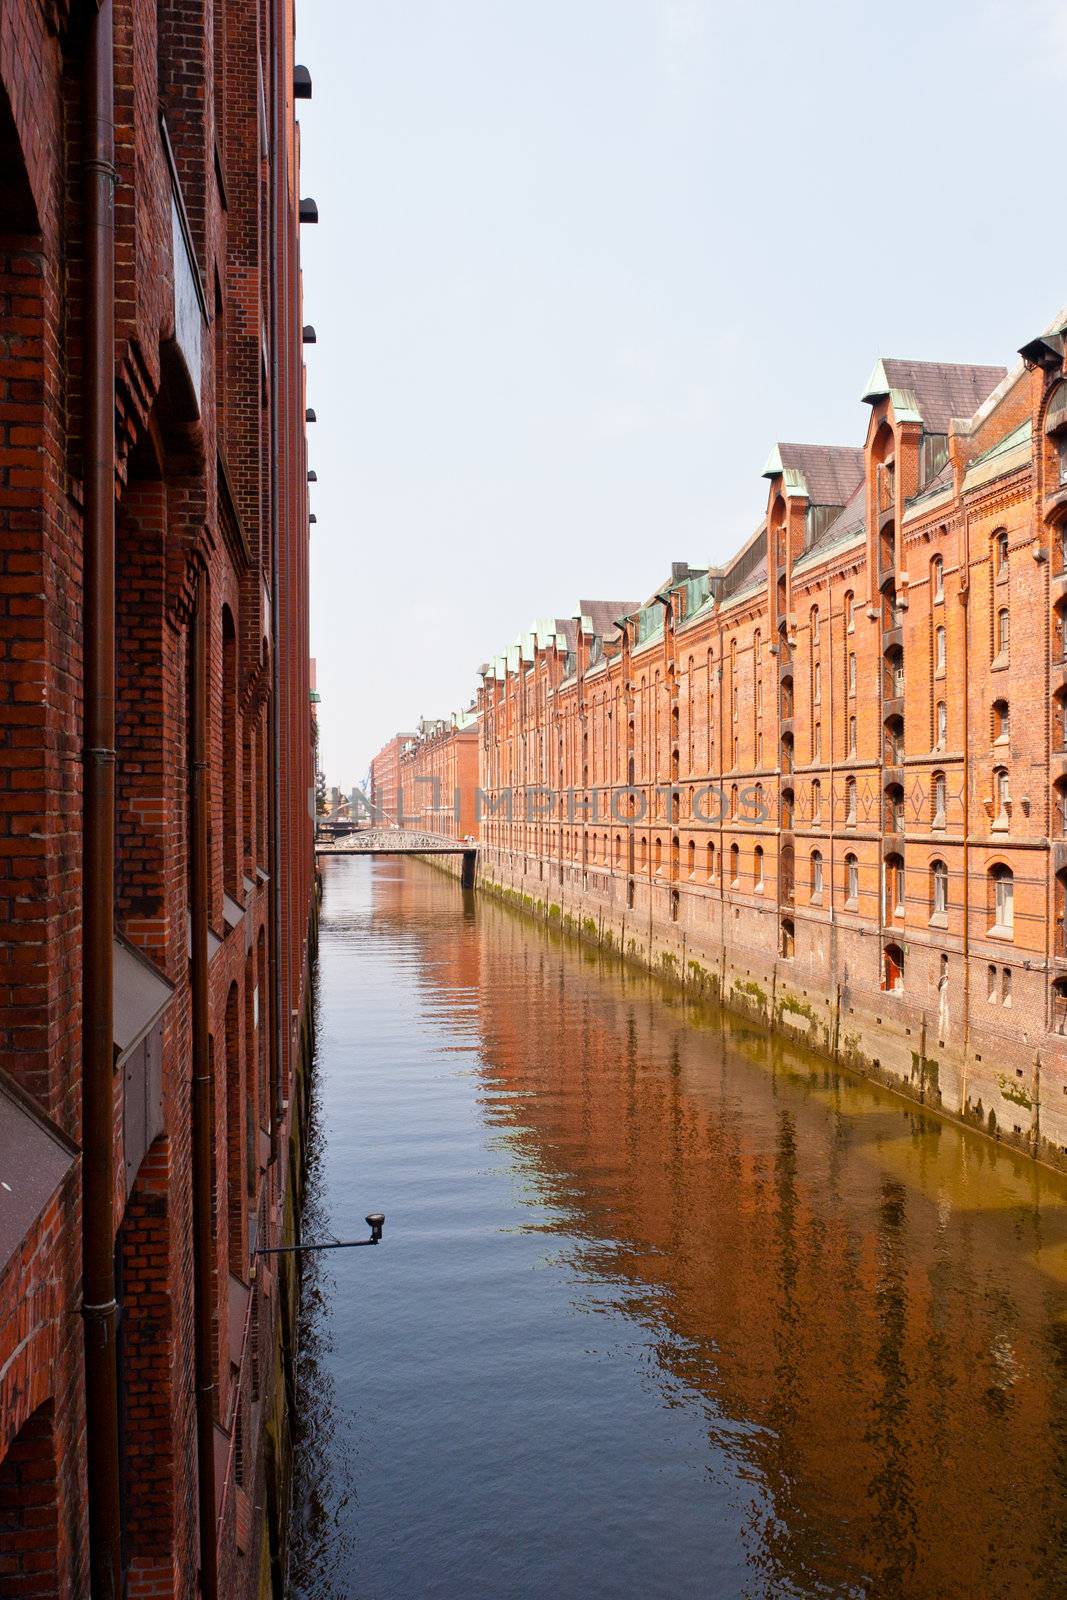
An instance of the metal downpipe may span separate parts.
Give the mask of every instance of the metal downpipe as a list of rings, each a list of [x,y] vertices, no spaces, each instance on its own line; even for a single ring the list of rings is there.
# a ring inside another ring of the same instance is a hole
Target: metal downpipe
[[[190,661],[190,881],[192,1053],[191,1113],[195,1368],[200,1564],[200,1594],[203,1600],[217,1600],[217,1546],[214,1441],[215,1387],[213,1357],[214,1244],[211,1209],[212,1181],[212,1092],[209,1032],[208,917],[209,867],[208,856],[207,692],[207,650],[206,579],[200,576],[193,615]]]
[[[118,1600],[122,1579],[117,1350],[118,1310],[115,1294],[115,1091],[113,1001],[115,750],[115,492],[114,273],[115,269],[114,48],[112,0],[103,0],[89,20],[84,79],[85,364],[85,457],[83,666],[82,1163],[83,1245],[82,1313],[84,1321],[86,1417],[85,1437],[91,1597],[95,1600]]]

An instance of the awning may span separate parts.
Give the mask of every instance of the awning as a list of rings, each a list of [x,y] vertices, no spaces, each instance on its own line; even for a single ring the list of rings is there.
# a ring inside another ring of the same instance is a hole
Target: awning
[[[223,901],[223,910],[224,922],[228,932],[237,926],[245,915],[245,910],[239,903],[228,894],[224,892]]]
[[[0,1076],[0,1271],[7,1265],[62,1182],[76,1158],[76,1148],[35,1111],[28,1099],[6,1077]]]
[[[222,941],[209,927],[207,931],[208,953],[209,962],[221,947]],[[192,958],[192,936],[191,911],[187,911],[187,953],[190,959]]]
[[[114,1012],[113,1026],[116,1060],[121,1061],[148,1033],[162,1014],[173,995],[174,987],[145,956],[122,938],[115,938],[114,944],[113,1004]]]

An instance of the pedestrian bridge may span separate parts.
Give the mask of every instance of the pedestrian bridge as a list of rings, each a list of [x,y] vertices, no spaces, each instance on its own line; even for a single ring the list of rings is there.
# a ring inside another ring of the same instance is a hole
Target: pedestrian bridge
[[[341,855],[458,855],[462,857],[462,886],[473,889],[477,842],[471,839],[457,840],[448,836],[396,827],[361,827],[342,823],[332,826],[320,827],[316,835],[315,851],[317,857]]]

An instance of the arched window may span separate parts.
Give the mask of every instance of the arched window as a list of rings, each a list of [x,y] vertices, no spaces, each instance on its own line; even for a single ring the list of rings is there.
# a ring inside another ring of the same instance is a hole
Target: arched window
[[[782,918],[780,929],[780,956],[785,959],[792,959],[795,952],[795,928],[792,917]]]
[[[895,852],[885,856],[884,867],[884,919],[887,924],[901,920],[905,913],[905,876],[903,856]]]
[[[849,739],[849,748],[848,752],[850,756],[855,756],[857,752],[857,719],[855,715],[850,715],[848,729]]]
[[[885,657],[887,673],[886,696],[890,698],[899,698],[903,696],[905,691],[905,684],[903,651],[898,645],[888,650]]]
[[[849,632],[853,632],[855,626],[854,603],[854,595],[852,591],[846,591],[844,598],[844,603],[843,607],[846,629]]]
[[[817,762],[822,759],[822,739],[821,722],[816,721],[813,728],[812,749],[812,761]]]
[[[931,584],[934,603],[938,603],[944,601],[944,565],[943,558],[939,555],[934,557],[931,566]]]
[[[947,705],[945,701],[938,701],[935,710],[935,749],[944,749],[947,739]]]
[[[691,878],[695,875],[696,857],[696,847],[694,839],[690,839],[688,843],[687,852],[687,868],[689,877]]]
[[[1010,714],[1008,701],[999,698],[992,706],[992,736],[994,742],[1008,742],[1010,735]]]
[[[1067,838],[1067,779],[1060,779],[1054,787],[1053,798],[1054,807],[1053,816],[1053,832],[1057,838]]]
[[[938,625],[935,630],[935,658],[934,669],[937,674],[944,674],[946,670],[946,631],[944,625]]]
[[[730,796],[730,807],[729,814],[731,819],[736,819],[738,814],[738,799],[739,791],[737,783],[731,785]]]
[[[857,685],[857,660],[855,652],[849,652],[848,659],[848,694],[853,697],[856,693]]]
[[[757,629],[754,635],[754,662],[757,667],[761,664],[762,658],[762,643],[761,632]]]
[[[818,704],[821,703],[821,663],[816,662],[814,666],[813,681],[813,695],[814,703]]]
[[[1062,692],[1054,698],[1053,705],[1052,734],[1053,748],[1067,750],[1067,692]]]
[[[885,750],[884,761],[887,766],[899,767],[903,764],[904,752],[904,730],[903,719],[897,714],[886,719],[885,728]]]
[[[1004,530],[1000,530],[995,533],[993,540],[994,554],[994,565],[997,578],[1005,578],[1008,574],[1009,548],[1008,533]]]
[[[820,899],[823,892],[823,858],[820,850],[816,850],[811,853],[810,864],[810,896],[812,900]]]
[[[654,860],[653,864],[655,873],[660,873],[662,864],[662,840],[660,836],[656,836],[654,842]]]
[[[888,992],[902,992],[904,985],[904,959],[903,952],[900,946],[894,943],[886,945],[884,952],[884,972],[883,987]]]
[[[993,773],[993,827],[1008,828],[1011,808],[1010,793],[1010,781],[1007,769],[1003,767],[996,767]]]
[[[934,827],[944,827],[946,822],[946,778],[944,772],[934,772],[932,779],[931,797],[932,821]]]
[[[754,850],[753,869],[754,890],[761,893],[764,888],[764,851],[762,846],[756,845]]]
[[[812,783],[811,790],[811,819],[814,826],[822,823],[822,807],[821,782],[816,778]]]
[[[845,858],[846,876],[846,897],[849,902],[858,901],[859,887],[859,864],[857,856],[853,853],[848,853]]]
[[[846,824],[855,825],[857,821],[858,797],[857,783],[855,777],[849,777],[846,781]]]
[[[709,882],[714,880],[715,876],[715,846],[713,842],[708,842],[706,848],[706,877]]]
[[[817,606],[812,606],[810,613],[810,617],[811,639],[813,644],[818,644],[820,640],[820,621],[819,610]]]
[[[887,786],[885,793],[885,814],[884,825],[887,832],[900,835],[905,831],[905,803],[903,786],[895,783]]]
[[[740,873],[740,850],[737,842],[730,845],[730,878],[731,886],[735,887],[738,885]]]
[[[996,657],[1007,659],[1010,649],[1010,617],[1009,610],[1006,606],[1000,608],[997,613],[995,639]]]
[[[1067,1034],[1067,979],[1061,978],[1054,983],[1052,989],[1052,1031],[1061,1036]]]
[[[1010,868],[1004,864],[996,864],[989,870],[991,931],[1009,937],[1013,936],[1014,924],[1014,877]]]
[[[948,906],[948,869],[944,860],[936,859],[931,864],[931,909],[932,915],[938,916],[947,914]]]

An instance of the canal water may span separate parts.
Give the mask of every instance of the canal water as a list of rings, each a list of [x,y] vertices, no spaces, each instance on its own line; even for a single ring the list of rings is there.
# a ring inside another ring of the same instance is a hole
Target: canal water
[[[380,1248],[305,1257],[292,1600],[573,1600],[781,1596],[1004,1597],[1067,1595],[1067,1198],[1061,1181],[1011,1153],[681,996],[460,886],[423,862],[342,858],[325,862],[307,1237],[362,1237],[366,1210],[387,1214]]]

